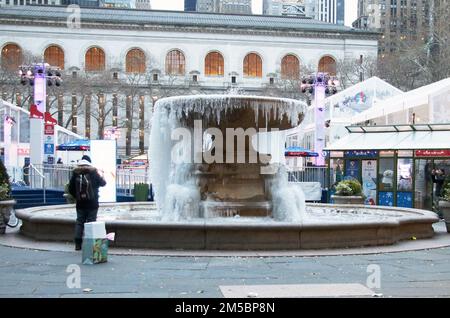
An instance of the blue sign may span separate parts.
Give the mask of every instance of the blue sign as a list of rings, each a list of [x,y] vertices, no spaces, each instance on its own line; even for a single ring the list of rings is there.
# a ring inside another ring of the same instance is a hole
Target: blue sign
[[[357,160],[346,160],[345,171],[345,175],[346,179],[359,179],[359,174],[360,168],[359,161]]]
[[[46,143],[45,145],[44,143],[44,154],[54,154],[54,144],[50,144]]]
[[[345,151],[344,153],[344,157],[361,158],[376,158],[378,155],[378,151],[370,150],[355,150],[353,151]]]

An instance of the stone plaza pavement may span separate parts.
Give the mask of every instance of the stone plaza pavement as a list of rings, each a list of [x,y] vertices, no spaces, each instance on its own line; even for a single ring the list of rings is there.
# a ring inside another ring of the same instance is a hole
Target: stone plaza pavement
[[[367,270],[369,265],[374,264],[380,266],[381,274],[380,289],[372,289],[377,296],[388,297],[415,297],[419,296],[430,297],[450,296],[450,248],[382,254],[308,257],[189,257],[153,256],[131,256],[111,255],[107,263],[95,265],[81,265],[81,255],[76,252],[62,252],[30,250],[0,246],[0,274],[2,279],[0,283],[0,297],[165,297],[223,297],[219,286],[232,285],[326,284],[355,283],[365,285],[369,274]],[[66,281],[69,275],[66,271],[69,264],[80,264],[81,274],[81,288],[67,288]]]

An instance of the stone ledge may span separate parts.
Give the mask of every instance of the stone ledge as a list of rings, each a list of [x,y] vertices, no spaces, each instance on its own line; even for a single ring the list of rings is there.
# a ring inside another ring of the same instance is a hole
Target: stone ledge
[[[388,220],[368,222],[356,222],[340,224],[324,222],[320,222],[309,224],[293,224],[284,222],[224,224],[213,223],[206,220],[187,223],[173,223],[123,220],[106,221],[107,232],[116,232],[116,241],[111,246],[120,247],[162,249],[205,250],[288,250],[361,247],[366,246],[388,245],[414,237],[418,239],[433,237],[434,233],[432,224],[439,220],[433,212],[413,209],[339,205],[335,205],[338,207],[355,209],[362,208],[405,213],[405,217],[398,220]],[[64,206],[31,208],[17,211],[17,216],[22,219],[23,224],[21,230],[22,234],[35,240],[56,241],[72,241],[75,218],[56,218],[33,216],[33,213],[45,210],[73,207],[73,205],[62,205]],[[129,203],[102,205],[103,206],[146,206],[153,209],[155,204]],[[325,207],[331,207],[325,204],[312,204],[308,206]]]

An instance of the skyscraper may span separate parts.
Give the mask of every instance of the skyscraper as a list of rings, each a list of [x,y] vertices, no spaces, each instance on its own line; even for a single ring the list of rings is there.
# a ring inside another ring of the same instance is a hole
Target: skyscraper
[[[197,0],[184,0],[184,11],[196,11]]]
[[[336,7],[337,5],[336,14],[336,24],[340,25],[344,25],[345,23],[345,0],[337,0]]]
[[[100,4],[101,7],[114,8],[129,8],[127,9],[133,8],[132,5],[131,0],[102,0]]]
[[[315,18],[318,20],[334,24],[344,24],[345,18],[345,4],[344,0],[316,0],[315,7]]]
[[[314,18],[315,6],[315,0],[263,0],[263,15],[274,15],[293,16],[305,18]]]
[[[61,5],[63,1],[59,0],[11,0],[0,0],[0,7],[5,6],[15,6],[22,5],[20,6],[33,5]]]
[[[274,15],[295,16],[303,18],[313,18],[325,22],[336,24],[344,25],[345,15],[345,4],[344,0],[264,0],[263,5],[263,14],[268,15]]]
[[[62,0],[61,3],[61,5],[69,5],[74,4],[78,5],[82,7],[100,7],[101,5],[101,0]]]
[[[151,9],[151,5],[150,0],[135,0],[135,5],[136,9],[144,9],[149,10]]]
[[[374,30],[382,33],[379,43],[379,50],[381,54],[388,52],[393,52],[397,50],[401,42],[405,41],[422,43],[426,42],[429,37],[431,22],[438,23],[438,15],[433,17],[434,5],[438,8],[443,1],[435,0],[432,1],[428,0],[359,0],[358,7],[358,18],[352,25],[356,28]]]
[[[196,7],[196,11],[201,12],[227,13],[236,14],[252,14],[251,5],[251,0],[197,0]]]

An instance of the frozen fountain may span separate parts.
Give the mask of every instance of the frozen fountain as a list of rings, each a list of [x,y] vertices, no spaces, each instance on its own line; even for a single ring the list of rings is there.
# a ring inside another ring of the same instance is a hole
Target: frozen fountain
[[[305,104],[294,100],[265,97],[230,95],[202,95],[198,96],[174,97],[158,101],[154,113],[150,144],[151,172],[150,176],[156,192],[156,201],[163,220],[172,221],[214,217],[270,217],[279,221],[300,222],[305,209],[304,197],[300,187],[289,187],[286,174],[279,162],[274,162],[271,153],[264,153],[260,148],[268,149],[267,142],[281,135],[281,131],[298,126],[303,118]],[[241,133],[240,140],[228,132]],[[184,137],[177,141],[173,138],[179,135]],[[284,139],[279,144],[284,147]],[[281,153],[283,149],[275,149]]]
[[[295,100],[253,96],[226,95],[222,96],[199,96],[173,97],[160,100],[156,103],[150,138],[150,178],[155,192],[156,202],[111,203],[100,205],[98,220],[105,220],[108,231],[116,233],[115,246],[161,249],[212,250],[288,250],[326,248],[341,248],[393,244],[400,240],[428,238],[434,235],[432,224],[439,220],[433,212],[414,209],[356,205],[305,204],[303,193],[298,186],[289,183],[281,161],[276,155],[283,154],[284,146],[283,131],[296,126],[303,120],[304,104]],[[36,240],[72,240],[74,221],[74,205],[48,206],[19,210],[15,213],[22,221],[21,233]],[[239,139],[227,138],[227,129],[245,132],[251,137]],[[280,132],[268,132],[275,128]]]

